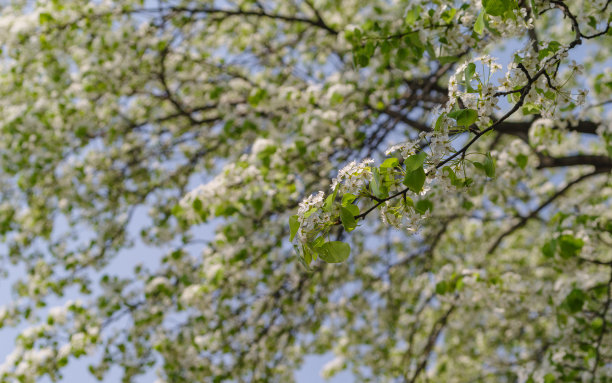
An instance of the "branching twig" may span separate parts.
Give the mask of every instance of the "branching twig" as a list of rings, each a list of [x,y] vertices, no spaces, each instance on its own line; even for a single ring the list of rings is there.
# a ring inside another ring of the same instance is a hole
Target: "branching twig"
[[[502,233],[490,247],[487,253],[490,254],[494,252],[501,243],[503,239],[522,227],[531,219],[535,217],[545,208],[569,190],[573,186],[588,178],[605,172],[599,169],[597,169],[593,172],[585,174],[572,181],[565,186],[550,197],[528,215],[521,218],[518,222],[503,233]]]

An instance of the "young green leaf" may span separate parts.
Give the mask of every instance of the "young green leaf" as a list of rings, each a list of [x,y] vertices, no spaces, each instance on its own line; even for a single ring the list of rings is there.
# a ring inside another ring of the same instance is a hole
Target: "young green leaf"
[[[584,245],[584,241],[581,239],[568,234],[564,234],[566,235],[562,235],[558,238],[559,254],[563,258],[569,258],[577,256],[581,250]]]
[[[202,202],[199,198],[195,198],[193,201],[192,205],[193,209],[197,212],[199,212],[202,210],[203,206]]]
[[[454,119],[457,121],[457,125],[460,126],[468,127],[477,121],[478,117],[477,111],[472,109],[461,109],[450,112],[448,115],[449,117]]]
[[[507,12],[517,8],[517,0],[482,0],[482,4],[484,9],[489,15],[496,16],[501,16],[505,17],[506,13]]]
[[[564,300],[563,305],[566,309],[572,313],[576,313],[582,310],[586,299],[586,295],[582,290],[578,289],[573,289]]]
[[[476,65],[473,63],[469,63],[466,68],[464,74],[466,86],[466,88],[470,86],[469,85],[475,73],[476,69]]]
[[[343,227],[349,232],[355,229],[357,225],[357,222],[354,217],[355,216],[351,209],[350,209],[346,207],[341,207],[340,216]],[[357,207],[355,205],[351,205],[349,206],[353,206]]]
[[[407,11],[405,19],[407,24],[411,26],[417,21],[422,11],[420,6],[416,6]]]
[[[459,61],[459,57],[455,56],[441,56],[437,58],[440,63],[440,64],[444,64],[451,63]]]
[[[380,168],[391,168],[395,167],[399,165],[399,161],[397,158],[393,157],[391,158],[387,158],[380,166]]]
[[[436,294],[440,295],[444,295],[449,289],[448,283],[445,281],[441,281],[437,283],[435,287]]]
[[[443,113],[437,118],[434,129],[436,132],[439,131],[441,127],[445,117],[445,114]]]
[[[338,187],[336,187],[332,194],[327,197],[325,201],[324,208],[323,206],[324,211],[331,211],[331,209],[335,200],[337,195]]]
[[[313,259],[313,253],[311,249],[307,246],[302,244],[301,248],[302,250],[303,251],[299,252],[302,256],[303,257],[299,257],[300,262],[307,268],[305,269],[310,269],[309,267]],[[297,251],[298,247],[297,246],[293,248],[295,248]]]
[[[417,154],[411,156],[406,159],[405,162],[406,171],[412,171],[417,169],[422,166],[427,156],[427,154],[423,151],[422,151]]]
[[[420,214],[424,214],[428,211],[432,211],[433,209],[433,204],[430,200],[426,199],[424,199],[418,201],[415,206],[415,210]]]
[[[537,105],[533,103],[527,103],[522,107],[522,111],[523,115],[537,114],[540,113],[540,107]]]
[[[528,157],[527,156],[523,154],[520,154],[516,156],[516,162],[518,166],[522,169],[525,169],[526,166],[528,161]]]
[[[356,198],[356,196],[350,193],[346,193],[342,195],[341,206],[347,207],[346,206],[351,204]]]
[[[421,192],[423,188],[425,182],[426,176],[422,165],[415,170],[407,171],[403,184],[407,186],[411,191],[417,194]]]
[[[556,252],[557,242],[557,241],[553,239],[547,242],[543,245],[541,250],[542,250],[543,255],[547,258],[553,258]]]
[[[290,241],[294,241],[293,240],[300,226],[297,215],[292,215],[289,220],[290,232]]]
[[[321,260],[322,260],[328,263],[339,263],[345,261],[349,257],[350,253],[350,245],[346,243],[338,241],[325,242],[321,247],[317,249]]]
[[[487,177],[494,178],[495,176],[495,162],[491,155],[488,153],[486,156],[484,164],[484,170]]]
[[[484,32],[484,25],[485,27],[484,20],[484,16],[485,12],[483,11],[481,11],[478,16],[473,28],[474,32],[475,32],[479,35],[482,35]]]
[[[372,170],[373,178],[371,182],[370,183],[370,187],[373,194],[378,198],[386,198],[387,194],[387,192],[386,188],[383,184],[381,178],[378,168],[373,168]]]

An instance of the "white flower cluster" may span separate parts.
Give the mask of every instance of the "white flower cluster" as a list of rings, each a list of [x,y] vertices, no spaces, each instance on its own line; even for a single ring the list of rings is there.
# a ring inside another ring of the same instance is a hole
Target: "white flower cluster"
[[[385,151],[385,156],[389,156],[397,152],[401,157],[405,159],[410,156],[415,154],[418,148],[418,141],[409,141],[404,143],[395,144],[391,146]]]
[[[311,195],[302,201],[300,202],[297,214],[300,227],[298,233],[299,241],[306,242],[313,239],[313,235],[315,235],[320,231],[321,227],[328,223],[330,214],[322,211],[321,208],[323,207],[325,194],[322,190],[317,193]]]
[[[331,187],[332,191],[336,190],[341,194],[349,193],[357,195],[361,192],[363,188],[372,178],[372,174],[369,165],[373,163],[374,159],[365,159],[358,163],[353,161],[348,164],[339,171],[337,177],[333,179]]]
[[[275,204],[275,196],[282,192],[286,192],[290,196],[297,195],[300,183],[294,174],[287,173],[286,163],[290,151],[278,146],[272,139],[255,139],[249,154],[244,154],[235,162],[229,163],[223,167],[222,171],[209,182],[201,185],[185,195],[179,203],[186,217],[195,221],[206,220],[208,217],[230,215],[234,212],[249,215],[258,215],[262,211],[270,209]],[[260,205],[244,203],[244,202],[258,200]],[[295,143],[288,147],[295,152]],[[228,208],[233,210],[228,214]],[[269,169],[275,170],[271,173]]]
[[[465,108],[476,110],[478,114],[478,118],[475,124],[480,128],[486,128],[491,122],[490,118],[496,110],[499,110],[498,104],[498,98],[495,94],[499,89],[492,84],[493,75],[502,68],[495,59],[488,55],[484,55],[476,58],[459,66],[449,80],[449,102],[446,106],[446,112],[450,111],[455,106],[457,98],[460,98]],[[468,68],[472,68],[471,76],[468,82],[466,73]],[[475,62],[480,62],[482,65],[482,73],[479,69]]]
[[[399,229],[403,229],[412,232],[417,231],[426,217],[416,212],[413,208],[409,207],[402,203],[397,203],[397,201],[388,201],[381,206],[380,213],[381,220],[385,224]]]

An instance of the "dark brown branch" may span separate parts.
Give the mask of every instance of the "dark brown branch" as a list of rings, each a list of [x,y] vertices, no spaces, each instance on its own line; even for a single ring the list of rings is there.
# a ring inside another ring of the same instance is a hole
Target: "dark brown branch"
[[[606,26],[605,30],[590,35],[586,35],[581,32],[579,24],[577,19],[575,15],[571,13],[568,6],[562,1],[554,0],[550,2],[558,8],[562,10],[565,16],[570,19],[572,24],[572,28],[576,35],[575,39],[571,44],[570,42],[570,47],[577,45],[581,43],[581,38],[591,39],[605,35],[610,29],[610,23],[608,22]],[[605,5],[604,10],[606,9],[609,3],[609,2]]]
[[[495,131],[506,134],[518,136],[527,136],[532,123],[531,121],[522,121],[520,122],[505,122],[497,127]],[[566,129],[580,133],[587,134],[597,134],[596,130],[600,124],[590,121],[580,121],[576,124],[569,125]]]
[[[588,165],[595,166],[595,169],[602,172],[609,171],[612,169],[612,160],[610,157],[602,155],[576,155],[564,157],[553,157],[540,155],[540,164],[538,165],[538,169],[546,168]]]
[[[446,312],[446,313],[435,322],[429,335],[427,341],[426,345],[422,353],[423,355],[421,362],[418,365],[411,379],[406,378],[405,382],[411,383],[415,383],[419,376],[424,371],[426,367],[434,347],[439,337],[447,322],[449,317],[456,307],[453,304]]]
[[[536,53],[539,52],[539,41],[535,27],[528,30],[528,36],[531,43],[532,47]],[[521,7],[526,8],[528,12],[524,18],[524,20],[526,23],[531,16],[535,20],[535,16],[532,8],[531,7],[530,1],[525,1],[521,0]]]
[[[174,96],[170,89],[167,79],[166,59],[169,52],[169,45],[164,49],[162,51],[160,57],[160,68],[159,79],[164,89],[165,96],[175,107],[180,113],[189,119],[192,124],[197,124],[196,120],[193,117],[190,110],[188,110],[178,98]]]
[[[492,254],[501,243],[503,239],[524,226],[530,219],[534,218],[545,208],[568,191],[573,186],[593,176],[604,173],[602,170],[596,170],[593,172],[585,174],[572,181],[565,186],[550,197],[528,215],[521,218],[517,223],[501,234],[489,248],[487,253]]]
[[[330,27],[328,25],[324,20],[318,9],[312,4],[311,0],[305,0],[305,2],[308,6],[314,13],[316,18],[324,29],[333,33],[337,34],[337,32]]]
[[[193,14],[203,13],[210,15],[237,16],[251,16],[291,22],[308,24],[324,30],[333,35],[337,35],[339,32],[330,27],[321,19],[311,19],[297,16],[269,13],[261,10],[236,10],[217,8],[210,8],[206,7],[200,8],[192,8],[176,6],[165,8],[177,12],[183,12]]]

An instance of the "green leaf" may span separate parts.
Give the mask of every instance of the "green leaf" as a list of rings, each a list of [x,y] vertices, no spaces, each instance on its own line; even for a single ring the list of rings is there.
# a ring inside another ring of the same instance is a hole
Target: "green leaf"
[[[528,158],[527,156],[523,154],[520,154],[516,156],[516,162],[518,166],[522,169],[526,169],[525,168],[528,162]]]
[[[537,105],[533,103],[527,103],[523,106],[522,111],[523,115],[538,114],[540,113],[540,107]]]
[[[293,240],[300,226],[297,215],[292,215],[289,220],[290,232],[290,241],[294,241]]]
[[[308,210],[308,211],[304,213],[304,217],[307,218],[311,216],[316,210],[317,212],[317,208],[315,207],[313,207]]]
[[[192,205],[193,209],[197,212],[201,212],[203,207],[202,201],[198,198],[195,198],[193,201]]]
[[[539,14],[539,11],[535,0],[530,0],[532,11],[532,13],[536,19]]]
[[[442,19],[448,24],[452,21],[457,12],[458,11],[454,8],[452,8],[445,11],[441,14]]]
[[[586,295],[582,290],[578,289],[573,289],[564,300],[563,305],[566,309],[572,313],[576,313],[582,310],[586,299]]]
[[[341,204],[342,206],[346,206],[352,203],[356,198],[356,196],[350,193],[344,193],[342,197]]]
[[[466,68],[464,73],[466,88],[469,88],[469,85],[475,73],[476,69],[476,65],[473,63],[469,63]]]
[[[562,108],[559,110],[564,112],[574,110],[576,108],[576,104],[575,104],[572,102],[566,106]]]
[[[547,243],[543,245],[542,250],[543,255],[548,258],[553,258],[555,254],[557,245],[557,241],[553,239],[553,240],[548,241]]]
[[[451,181],[451,185],[455,186],[456,187],[460,187],[464,186],[463,181],[457,177],[455,173],[451,167],[447,166],[444,166],[442,170],[443,174],[448,177]]]
[[[407,186],[411,191],[417,194],[421,192],[423,188],[425,182],[426,176],[424,171],[423,166],[421,166],[415,170],[411,171],[407,171],[403,184]]]
[[[349,208],[345,207],[341,207],[340,216],[342,223],[343,226],[347,232],[349,232],[355,229],[357,225],[357,222],[352,211]],[[355,205],[351,205],[349,206],[353,206],[357,207]]]
[[[320,236],[316,238],[309,243],[310,246],[315,249],[321,247],[325,242],[325,238],[322,236]]]
[[[433,211],[433,204],[430,200],[426,199],[423,199],[418,201],[415,206],[415,209],[418,213],[423,214],[429,210],[429,211]]]
[[[299,253],[303,256],[298,258],[308,270],[313,258],[313,253],[311,249],[307,246],[302,246],[302,251]]]
[[[54,20],[53,16],[49,13],[45,12],[41,12],[39,15],[39,22],[41,25],[44,24],[53,22]]]
[[[342,94],[335,92],[334,92],[331,97],[330,100],[330,104],[333,105],[337,105],[343,102],[344,101],[344,97]]]
[[[491,155],[487,153],[484,164],[484,169],[485,173],[488,177],[493,178],[495,177],[495,162]]]
[[[517,8],[517,0],[482,0],[483,7],[487,13],[493,16],[504,16],[504,20],[507,12]]]
[[[412,26],[418,19],[422,11],[421,7],[420,6],[416,6],[412,8],[406,13],[406,15],[405,20],[408,25]]]
[[[437,119],[435,124],[434,131],[439,131],[441,127],[443,121],[445,117],[445,115],[443,112]]]
[[[387,158],[380,166],[380,168],[391,168],[395,167],[399,165],[399,161],[398,159],[393,157],[394,158]]]
[[[466,210],[470,210],[474,207],[474,203],[468,200],[464,200],[462,204],[462,208]]]
[[[378,168],[373,168],[372,170],[373,178],[371,182],[370,183],[370,187],[373,194],[378,198],[386,198],[387,196],[387,191],[382,182]]]
[[[556,99],[556,94],[552,91],[549,90],[549,91],[544,92],[544,96],[548,99],[552,101],[555,101]]]
[[[425,47],[431,59],[436,57],[435,49],[434,51],[434,46],[428,41]]]
[[[260,104],[260,102],[264,100],[267,96],[267,90],[263,89],[259,89],[254,93],[250,95],[249,95],[247,100],[248,102],[251,106],[255,107]]]
[[[422,166],[427,156],[427,154],[423,151],[409,157],[405,160],[405,163],[406,171],[412,171],[417,169]]]
[[[336,187],[331,195],[330,195],[326,198],[323,210],[328,212],[331,211],[332,207],[337,195],[338,187],[337,185]]]
[[[478,114],[476,110],[470,109],[458,109],[460,110],[455,110],[449,113],[448,116],[456,120],[458,126],[468,127],[474,123],[475,123],[478,118]]]
[[[591,327],[595,332],[599,333],[600,331],[603,326],[603,319],[600,317],[596,317],[598,318],[593,319],[591,323]]]
[[[361,51],[359,51],[354,53],[354,63],[356,67],[367,67],[369,64],[370,57],[365,54]]]
[[[438,295],[444,295],[449,289],[448,283],[445,281],[441,281],[436,284],[435,290]]]
[[[442,64],[453,63],[459,61],[459,57],[453,56],[441,56],[436,59]]]
[[[174,205],[171,211],[172,215],[176,217],[180,217],[183,214],[184,210],[180,204],[175,204],[177,205]]]
[[[573,237],[572,235],[567,234],[561,235],[558,239],[559,251],[559,255],[563,258],[569,258],[577,256],[584,245],[584,241],[582,239]]]
[[[350,204],[344,207],[349,210],[353,215],[354,216],[358,216],[360,213],[359,207],[355,205]]]
[[[318,250],[319,255],[322,260],[328,263],[339,263],[345,261],[349,257],[350,253],[350,245],[346,243],[338,241],[331,241],[323,244]]]
[[[601,227],[602,230],[606,231],[611,234],[612,234],[612,221],[608,221],[604,223],[603,223]]]
[[[473,29],[477,34],[482,35],[484,31],[484,18],[485,12],[480,12],[474,25]]]

